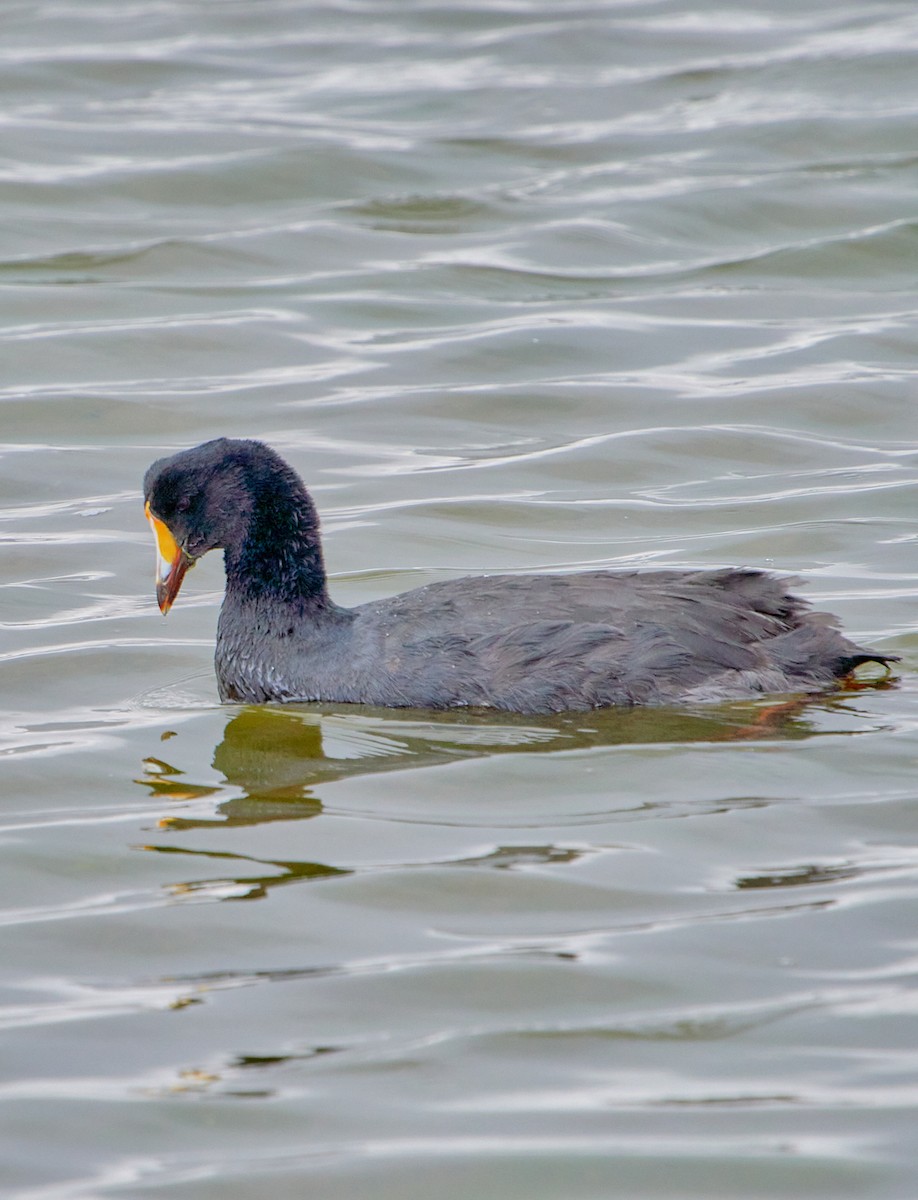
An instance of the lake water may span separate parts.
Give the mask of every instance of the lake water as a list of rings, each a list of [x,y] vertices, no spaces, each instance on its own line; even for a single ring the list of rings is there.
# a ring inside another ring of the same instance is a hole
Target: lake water
[[[3,8],[1,137],[0,736],[0,1191],[19,1200],[300,1200],[609,1200],[913,1198],[918,1190],[918,593],[916,363],[918,12],[912,0],[705,2],[678,0],[36,0]],[[899,682],[811,701],[544,718],[313,707],[242,709],[218,704],[211,663],[223,568],[214,554],[191,575],[167,621],[158,613],[139,481],[153,458],[218,435],[264,437],[302,472],[322,511],[335,599],[349,604],[472,571],[747,564],[792,573],[857,636],[904,657]]]

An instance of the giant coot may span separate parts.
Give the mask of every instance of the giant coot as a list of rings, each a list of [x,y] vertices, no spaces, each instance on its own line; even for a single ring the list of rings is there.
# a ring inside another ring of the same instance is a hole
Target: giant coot
[[[810,611],[806,602],[786,591],[787,581],[760,571],[741,569],[482,576],[436,583],[351,609],[338,606],[328,594],[316,509],[300,478],[271,448],[257,441],[219,438],[153,463],[144,477],[146,512],[157,540],[157,597],[163,614],[172,606],[188,567],[209,550],[224,549],[227,588],[218,624],[215,661],[221,699],[248,702],[312,700],[440,709],[476,706],[534,714],[624,706],[746,698],[766,693],[825,691],[863,662],[890,664],[895,656],[855,645],[841,634],[832,615]]]

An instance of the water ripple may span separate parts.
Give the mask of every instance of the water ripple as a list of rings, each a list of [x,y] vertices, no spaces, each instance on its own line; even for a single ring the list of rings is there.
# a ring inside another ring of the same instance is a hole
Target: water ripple
[[[910,1195],[914,1189],[915,973],[914,735],[918,725],[914,492],[914,119],[918,20],[911,2],[693,7],[678,0],[470,0],[396,5],[369,0],[179,6],[166,0],[42,0],[10,11],[0,52],[4,75],[0,296],[4,300],[0,761],[3,771],[0,1015],[6,1071],[2,1157],[15,1194],[47,1200],[169,1189],[195,1200],[207,1192],[427,1195],[434,1162],[444,1194],[652,1197],[676,1179],[686,1197]],[[154,457],[217,435],[264,437],[289,457],[317,495],[335,598],[345,605],[464,572],[757,563],[807,579],[814,600],[905,656],[900,679],[823,698],[687,711],[582,714],[558,720],[219,705],[211,660],[223,575],[217,554],[201,563],[166,622],[156,610],[140,480]]]

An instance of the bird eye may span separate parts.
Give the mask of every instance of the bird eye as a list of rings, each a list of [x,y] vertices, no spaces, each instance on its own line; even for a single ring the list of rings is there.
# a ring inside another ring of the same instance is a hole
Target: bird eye
[[[191,505],[191,499],[187,495],[183,495],[176,501],[176,510],[181,513],[187,512]]]

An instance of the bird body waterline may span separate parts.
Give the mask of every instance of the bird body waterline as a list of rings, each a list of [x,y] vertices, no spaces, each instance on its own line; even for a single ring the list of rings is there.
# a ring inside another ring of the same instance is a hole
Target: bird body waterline
[[[146,512],[157,542],[157,597],[164,614],[176,598],[187,568],[211,548],[225,551],[226,591],[218,624],[215,663],[220,699],[240,702],[315,701],[439,709],[477,707],[536,714],[644,704],[675,704],[829,690],[861,663],[874,661],[887,667],[897,656],[855,645],[841,633],[833,616],[812,611],[806,601],[788,592],[790,581],[762,571],[739,569],[472,576],[432,584],[354,608],[342,608],[329,597],[315,505],[299,476],[274,450],[255,440],[217,439],[153,463],[144,480]]]

